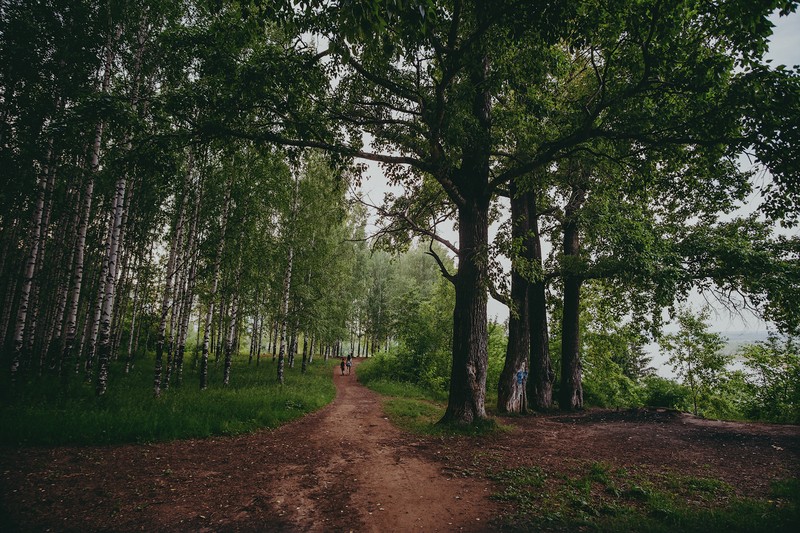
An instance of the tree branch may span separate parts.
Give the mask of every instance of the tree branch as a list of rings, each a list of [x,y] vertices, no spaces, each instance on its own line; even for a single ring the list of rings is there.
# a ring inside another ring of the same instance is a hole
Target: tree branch
[[[449,273],[449,272],[439,256],[433,249],[433,245],[434,239],[431,239],[429,246],[429,251],[425,254],[432,256],[437,263],[443,276],[446,279],[455,285],[456,276]]]

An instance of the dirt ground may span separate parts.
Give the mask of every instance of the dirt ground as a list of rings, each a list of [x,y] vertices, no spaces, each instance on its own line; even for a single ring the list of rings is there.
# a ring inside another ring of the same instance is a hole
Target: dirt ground
[[[159,444],[98,447],[0,448],[0,531],[140,531],[435,532],[496,530],[500,504],[488,498],[495,489],[486,471],[533,464],[552,471],[567,471],[580,461],[602,461],[613,465],[718,478],[730,483],[743,496],[767,495],[770,482],[800,474],[800,427],[710,421],[666,410],[588,411],[576,414],[556,414],[500,420],[517,429],[487,438],[455,437],[420,437],[404,433],[390,424],[383,414],[379,396],[357,383],[355,372],[350,376],[334,375],[338,396],[327,408],[275,430],[266,430],[239,437],[180,441]]]

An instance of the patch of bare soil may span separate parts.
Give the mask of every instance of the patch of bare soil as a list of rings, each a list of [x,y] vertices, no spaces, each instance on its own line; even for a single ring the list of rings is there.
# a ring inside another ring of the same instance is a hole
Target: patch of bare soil
[[[494,519],[503,509],[489,497],[494,488],[486,476],[492,471],[533,464],[552,471],[570,471],[578,462],[589,461],[723,479],[744,496],[766,496],[771,480],[796,476],[800,466],[800,427],[708,421],[668,410],[589,411],[576,414],[557,414],[500,420],[516,429],[490,438],[411,436],[393,427],[383,415],[378,396],[357,383],[356,376],[341,376],[336,373],[337,396],[333,403],[318,412],[280,428],[239,437],[181,441],[159,444],[104,447],[0,448],[0,531],[331,531],[388,532],[485,531],[499,528]]]

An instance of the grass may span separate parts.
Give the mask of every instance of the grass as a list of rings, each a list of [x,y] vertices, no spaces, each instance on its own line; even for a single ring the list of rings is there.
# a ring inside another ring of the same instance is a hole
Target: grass
[[[359,367],[359,381],[372,390],[384,396],[383,409],[392,423],[403,429],[417,434],[434,435],[468,435],[473,436],[488,435],[498,431],[508,430],[491,419],[475,425],[443,424],[439,422],[444,414],[447,406],[447,394],[412,383],[391,380],[384,376],[374,375],[370,366],[371,360],[366,360]]]
[[[794,479],[774,484],[770,499],[741,498],[736,496],[732,487],[720,480],[667,473],[632,472],[602,463],[582,463],[570,474],[547,472],[538,467],[519,467],[489,474],[499,488],[491,497],[507,504],[507,511],[502,517],[503,528],[520,531],[561,530],[587,530],[617,532],[637,531],[654,532],[720,532],[795,531],[800,521],[800,480]]]
[[[204,391],[199,391],[199,378],[187,360],[181,387],[173,385],[158,398],[153,396],[153,360],[139,359],[133,371],[125,376],[120,365],[112,365],[108,393],[102,398],[95,397],[93,386],[73,375],[65,385],[55,376],[23,379],[12,387],[4,374],[0,402],[0,444],[14,445],[112,444],[134,442],[154,442],[178,439],[240,434],[267,427],[274,427],[321,408],[333,399],[335,392],[332,376],[332,362],[315,361],[305,374],[301,374],[299,361],[294,369],[286,368],[284,386],[277,384],[275,364],[268,358],[258,365],[248,365],[246,359],[234,360],[229,386],[222,386],[222,364],[209,364],[209,387]]]

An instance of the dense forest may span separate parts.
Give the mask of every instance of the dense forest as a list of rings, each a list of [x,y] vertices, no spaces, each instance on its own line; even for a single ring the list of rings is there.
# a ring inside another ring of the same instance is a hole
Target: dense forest
[[[314,359],[381,354],[372,371],[430,387],[448,396],[443,422],[478,424],[488,418],[487,402],[502,412],[648,404],[673,406],[708,415],[800,422],[800,361],[795,337],[800,323],[800,238],[791,231],[800,217],[800,71],[765,61],[773,13],[793,14],[799,2],[422,0],[178,1],[5,0],[0,5],[0,361],[8,395],[41,382],[86,383],[102,398],[136,366],[148,368],[155,397],[181,386],[208,389],[210,365],[221,368],[222,387],[230,385],[234,363],[274,364],[274,380],[283,384],[287,368],[305,369]],[[756,313],[774,326],[775,337],[738,353],[745,368],[731,372],[705,316],[683,305],[693,291],[724,307]],[[393,188],[376,206],[361,196],[367,161],[376,162]],[[654,376],[642,347],[655,338],[669,356],[680,383]],[[489,296],[509,306],[508,323],[493,324],[486,313]],[[663,335],[666,317],[675,317],[680,331]],[[755,197],[747,216],[735,211]]]

